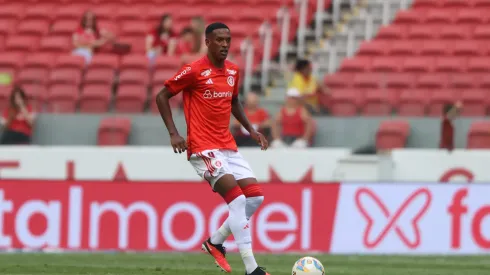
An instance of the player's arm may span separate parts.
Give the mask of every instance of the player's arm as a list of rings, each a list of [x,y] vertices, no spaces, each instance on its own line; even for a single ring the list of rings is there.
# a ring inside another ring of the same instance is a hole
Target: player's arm
[[[187,147],[186,142],[184,138],[180,136],[174,122],[169,100],[175,95],[187,88],[189,88],[193,85],[195,80],[194,73],[190,66],[184,66],[175,76],[165,82],[164,87],[157,95],[156,99],[156,103],[161,116],[165,124],[171,139],[171,144],[173,148],[175,153],[181,153],[186,151]]]

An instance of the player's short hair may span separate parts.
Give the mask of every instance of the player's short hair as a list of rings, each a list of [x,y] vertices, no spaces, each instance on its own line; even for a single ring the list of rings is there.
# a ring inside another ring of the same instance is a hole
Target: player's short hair
[[[214,30],[219,29],[226,29],[230,30],[228,26],[226,24],[219,22],[215,22],[208,25],[205,30],[205,35],[207,36],[213,32]]]

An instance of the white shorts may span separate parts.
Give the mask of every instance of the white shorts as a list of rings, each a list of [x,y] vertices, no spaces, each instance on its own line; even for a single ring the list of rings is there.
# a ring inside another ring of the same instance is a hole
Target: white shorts
[[[206,150],[202,152],[192,154],[190,158],[190,162],[199,176],[208,181],[213,189],[216,182],[223,176],[227,174],[232,174],[236,181],[247,178],[255,178],[255,177],[248,163],[239,152],[231,150],[222,150],[214,149],[212,150]]]

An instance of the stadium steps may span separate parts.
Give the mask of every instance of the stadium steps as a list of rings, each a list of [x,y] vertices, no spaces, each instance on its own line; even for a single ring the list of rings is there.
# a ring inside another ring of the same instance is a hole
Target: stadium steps
[[[383,5],[385,1],[389,2],[388,17],[386,24],[390,24],[393,20],[398,11],[411,6],[413,0],[409,0],[405,1],[407,6],[403,8],[402,4],[405,2],[401,0],[362,0],[360,3],[356,12],[350,14],[350,17],[347,23],[340,26],[336,33],[325,41],[322,46],[318,49],[314,55],[319,64],[318,75],[322,76],[327,73],[332,73],[333,71],[329,72],[329,67],[330,57],[328,45],[330,44],[335,45],[337,52],[335,58],[334,71],[338,69],[343,60],[348,56],[348,38],[350,30],[354,32],[354,48],[353,55],[357,52],[361,43],[366,40],[366,27],[368,18],[372,16],[373,21],[372,38],[376,35],[381,26],[383,26]]]

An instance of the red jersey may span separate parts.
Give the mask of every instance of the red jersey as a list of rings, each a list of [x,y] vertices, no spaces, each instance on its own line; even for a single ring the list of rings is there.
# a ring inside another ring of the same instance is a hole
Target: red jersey
[[[303,109],[302,107],[298,107],[294,113],[290,114],[285,110],[287,109],[283,107],[281,110],[282,117],[281,122],[282,120],[282,136],[287,136],[298,137],[302,136],[305,132],[305,121],[304,123],[302,116],[301,118],[301,113]]]
[[[32,136],[32,127],[27,121],[22,113],[19,112],[18,111],[8,127],[9,130],[22,133],[28,136]],[[9,111],[8,109],[4,111],[3,116],[4,119],[7,120],[9,116]],[[29,113],[32,113],[32,107],[29,105],[27,105],[26,108]]]
[[[98,33],[96,33],[92,30],[91,29],[87,29],[79,28],[74,34],[80,44],[85,46],[90,45],[95,41],[96,41],[98,37]]]
[[[265,109],[261,108],[259,108],[253,112],[250,112],[246,107],[244,111],[248,119],[252,125],[252,126],[255,130],[259,130],[259,125],[266,121],[268,118],[269,120],[269,115]],[[240,130],[237,134],[240,135],[249,135],[248,131],[242,126],[241,125]]]
[[[227,149],[237,151],[237,146],[229,128],[231,113],[231,103],[233,98],[238,96],[238,87],[239,71],[238,66],[226,60],[223,68],[217,68],[211,63],[206,55],[198,60],[184,66],[175,76],[165,82],[165,86],[173,95],[183,91],[184,106],[184,110],[187,126],[187,134],[188,156],[194,153],[212,149]]]

